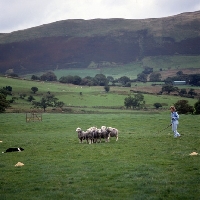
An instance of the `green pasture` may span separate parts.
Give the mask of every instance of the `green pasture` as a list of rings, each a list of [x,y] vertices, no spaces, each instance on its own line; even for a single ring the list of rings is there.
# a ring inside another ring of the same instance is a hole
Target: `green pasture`
[[[126,112],[131,112],[131,110],[124,109],[124,99],[130,95],[134,96],[134,93],[130,92],[130,89],[134,88],[135,86],[131,88],[121,87],[110,87],[110,92],[106,93],[103,87],[98,86],[94,87],[84,86],[78,86],[66,84],[46,82],[42,82],[23,80],[14,79],[10,78],[0,77],[0,87],[11,86],[13,95],[7,98],[17,97],[18,98],[15,102],[11,104],[11,108],[6,111],[11,112],[14,110],[18,112],[29,112],[32,108],[31,102],[27,101],[28,96],[33,95],[34,98],[39,101],[48,91],[65,104],[64,107],[67,112],[75,110],[75,112],[83,113],[88,111],[97,112]],[[156,95],[144,94],[144,98],[147,109],[154,109],[153,103],[163,103],[163,109],[168,109],[170,105],[172,105],[181,99],[188,100],[189,104],[193,106],[197,99],[183,98],[178,96],[166,95]],[[148,84],[139,84],[136,86],[138,90],[142,87],[150,86]],[[35,94],[31,91],[31,87],[38,87],[38,92]],[[20,94],[26,94],[26,97],[23,99],[19,98]],[[51,111],[52,109],[50,106],[46,111]]]
[[[181,70],[187,68],[200,68],[200,56],[185,56],[175,55],[173,56],[164,56],[146,57],[142,60],[143,66],[146,66],[153,67],[154,71],[159,71],[162,67],[162,70],[175,69]]]
[[[43,120],[40,122],[31,122],[27,123],[25,119],[25,114],[19,113],[6,113],[0,115],[0,147],[0,151],[4,151],[10,147],[24,147],[24,152],[0,153],[0,200],[21,199],[25,200],[40,199],[94,199],[109,200],[113,199],[128,200],[139,200],[148,199],[152,200],[165,199],[188,199],[198,200],[200,195],[200,159],[199,155],[195,156],[188,155],[193,152],[200,152],[200,141],[199,126],[200,116],[190,115],[180,115],[180,121],[178,129],[182,137],[177,139],[174,138],[170,128],[160,132],[158,132],[170,124],[170,115],[169,111],[159,112],[156,113],[150,112],[135,111],[130,113],[94,114],[43,114]],[[109,143],[104,142],[93,144],[79,143],[75,129],[80,126],[84,131],[91,126],[95,126],[99,127],[103,125],[118,128],[119,132],[119,139],[116,143],[115,138],[111,138]],[[21,162],[25,165],[21,167],[15,167],[16,162]]]

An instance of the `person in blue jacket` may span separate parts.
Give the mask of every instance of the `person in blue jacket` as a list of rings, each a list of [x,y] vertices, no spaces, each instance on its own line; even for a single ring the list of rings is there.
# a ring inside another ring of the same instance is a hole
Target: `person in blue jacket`
[[[177,127],[179,123],[178,119],[179,121],[179,116],[177,112],[176,111],[175,107],[173,106],[170,107],[171,115],[171,122],[172,130],[174,134],[174,138],[175,138],[182,136],[178,133],[177,128]]]

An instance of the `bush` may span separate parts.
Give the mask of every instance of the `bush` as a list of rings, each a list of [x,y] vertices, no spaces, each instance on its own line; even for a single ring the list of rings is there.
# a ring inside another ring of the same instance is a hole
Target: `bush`
[[[194,106],[195,112],[193,113],[198,114],[200,114],[200,100],[197,100],[199,101],[195,103]]]
[[[189,105],[187,100],[179,100],[179,101],[174,104],[174,105],[176,108],[176,109],[179,113],[180,114],[186,114],[191,113],[191,115],[194,111],[194,107]]]
[[[154,103],[154,107],[157,109],[160,109],[158,108],[163,106],[162,105],[161,103]]]

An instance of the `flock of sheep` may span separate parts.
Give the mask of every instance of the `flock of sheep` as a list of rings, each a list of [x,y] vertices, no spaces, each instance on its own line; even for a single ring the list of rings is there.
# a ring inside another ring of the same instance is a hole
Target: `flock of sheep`
[[[102,137],[105,141],[105,142],[109,142],[111,136],[112,137],[116,137],[116,142],[118,139],[118,129],[110,127],[103,126],[99,129],[95,127],[91,127],[84,131],[82,129],[78,127],[76,130],[76,131],[78,134],[78,138],[80,143],[83,143],[83,140],[85,140],[90,144],[100,142],[101,142]]]

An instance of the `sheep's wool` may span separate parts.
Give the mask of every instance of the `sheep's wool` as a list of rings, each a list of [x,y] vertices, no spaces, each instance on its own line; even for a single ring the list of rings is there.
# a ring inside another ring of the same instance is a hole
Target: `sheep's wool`
[[[23,166],[24,164],[20,162],[19,162],[14,166],[18,167],[16,166]]]
[[[193,156],[194,155],[198,155],[198,153],[197,152],[193,152],[190,154],[189,155]]]

